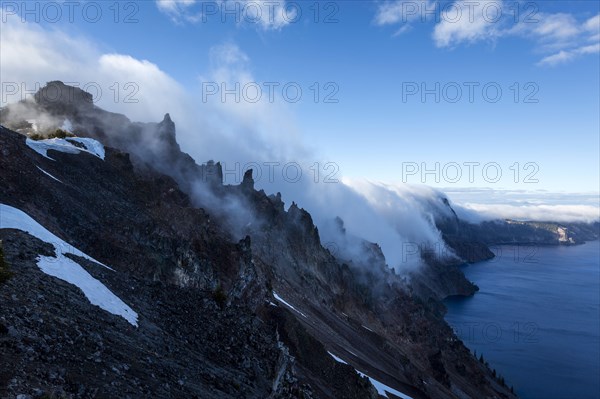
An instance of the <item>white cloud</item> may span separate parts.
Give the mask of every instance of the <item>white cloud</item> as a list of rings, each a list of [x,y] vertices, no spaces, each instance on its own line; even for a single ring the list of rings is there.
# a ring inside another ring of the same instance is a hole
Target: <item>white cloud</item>
[[[547,54],[539,61],[538,65],[553,66],[571,61],[579,56],[598,53],[600,45],[600,14],[583,21],[578,21],[572,14],[560,13],[551,14],[539,13],[529,18],[524,18],[514,25],[506,19],[495,22],[483,17],[482,6],[476,6],[473,20],[462,18],[458,22],[452,23],[442,16],[442,21],[435,26],[433,36],[437,47],[452,47],[466,42],[470,43],[487,40],[496,40],[504,37],[513,36],[534,41],[538,53]],[[502,12],[507,15],[508,7]]]
[[[401,25],[394,35],[399,35],[411,29],[413,23],[419,19],[422,24],[436,19],[431,38],[437,48],[451,48],[461,45],[485,41],[493,42],[506,37],[517,37],[534,42],[536,53],[542,54],[542,58],[537,65],[552,66],[562,64],[588,54],[597,54],[600,41],[600,13],[584,21],[569,13],[543,13],[539,12],[515,14],[515,3],[498,0],[482,0],[475,2],[464,0],[458,0],[443,5],[439,2],[423,1],[395,0],[382,3],[377,8],[374,21],[378,26],[393,25]]]
[[[292,8],[288,9],[285,1],[284,0],[276,2],[265,0],[242,0],[242,4],[252,5],[255,10],[251,10],[243,14],[244,18],[249,22],[253,21],[256,17],[260,16],[259,20],[259,24],[263,30],[279,30],[291,23],[299,18],[298,12],[296,8]],[[235,0],[228,0],[231,2],[235,2]],[[261,11],[254,12],[259,9]]]
[[[176,13],[196,3],[196,0],[156,0],[157,5],[160,10],[164,12],[171,13]]]
[[[257,77],[252,69],[251,58],[232,42],[227,42],[212,47],[209,51],[210,69],[198,78],[198,88],[193,96],[195,104],[201,104],[205,114],[210,115],[210,128],[219,133],[211,137],[189,137],[188,145],[193,148],[212,148],[212,154],[203,153],[203,157],[213,157],[232,164],[236,160],[241,162],[272,161],[284,162],[306,157],[308,150],[301,144],[300,133],[289,104],[281,97],[281,81],[273,93],[273,98],[271,102],[269,88]],[[208,91],[215,91],[215,94],[207,95]]]
[[[581,55],[590,54],[595,54],[600,53],[600,42],[595,44],[581,47],[569,50],[562,50],[557,53],[551,55],[543,58],[538,64],[543,65],[553,66],[571,61],[575,58]]]
[[[589,40],[591,42],[600,42],[600,14],[597,15],[587,20],[584,24],[584,28],[587,33],[588,31],[590,35]]]
[[[394,37],[399,36],[412,30],[412,26],[407,24],[400,27],[392,36]]]
[[[156,4],[159,10],[169,16],[174,22],[178,22],[183,19],[187,19],[191,16],[188,15],[189,10],[196,2],[196,0],[156,0]]]
[[[600,53],[600,14],[590,18],[582,24],[577,23],[572,17],[567,17],[563,15],[557,18],[547,18],[546,21],[550,21],[543,24],[532,32],[539,36],[543,46],[549,50],[556,49],[552,54],[546,56],[537,64],[544,66],[554,66],[572,61],[579,57],[590,54],[596,54]]]
[[[485,0],[476,2],[472,2],[463,0],[459,0],[455,2],[453,7],[445,8],[441,13],[440,22],[434,27],[433,36],[434,43],[438,47],[452,47],[465,42],[471,43],[483,40],[494,40],[500,35],[501,21],[496,21],[496,18],[492,11],[489,11],[491,4],[495,7],[502,6],[503,3],[495,0]]]
[[[239,26],[254,26],[264,30],[279,30],[300,18],[298,6],[295,2],[292,6],[284,0],[274,2],[269,0],[213,0],[209,1],[187,0],[156,0],[157,8],[167,15],[176,23],[203,23],[213,20],[221,22],[234,22]]]
[[[343,178],[343,183],[364,197],[372,207],[401,237],[413,241],[419,241],[423,243],[432,243],[440,241],[440,233],[434,226],[434,215],[437,211],[441,215],[450,216],[447,209],[441,201],[443,193],[428,186],[422,185],[398,184],[393,185],[377,182],[372,182],[364,180]]]
[[[401,1],[391,2],[387,2],[379,5],[375,18],[374,22],[378,25],[382,25],[395,24],[401,22],[407,22],[407,18],[402,18],[405,14],[403,7],[405,1]]]
[[[462,217],[475,221],[474,219],[485,220],[500,220],[505,219],[543,221],[570,222],[594,222],[600,220],[600,211],[598,207],[587,205],[526,205],[492,204],[466,203],[456,207],[457,213]],[[469,211],[475,212],[475,214],[469,213]]]
[[[67,83],[84,88],[95,96],[94,100],[97,105],[109,110],[126,114],[134,120],[145,121],[161,120],[163,115],[170,110],[174,113],[184,101],[182,87],[156,65],[146,60],[140,60],[127,55],[107,53],[102,53],[95,44],[84,38],[74,38],[57,29],[45,29],[35,24],[23,23],[15,19],[8,18],[3,25],[0,37],[2,81],[4,87],[19,88],[14,94],[3,93],[2,102],[15,102],[28,97],[48,81],[61,80]]]
[[[564,25],[560,28],[554,24],[555,32],[546,36],[542,36],[546,41],[548,36],[555,39],[553,47],[558,47],[560,50],[543,58],[537,65],[553,66],[569,62],[581,56],[591,54],[596,54],[600,53],[600,14],[590,18],[581,24],[577,24],[570,18],[563,18]]]
[[[249,58],[236,44],[229,42],[222,44],[213,46],[210,50],[209,54],[210,60],[213,66],[224,66],[222,65],[232,66],[237,65],[242,66],[242,64],[245,69],[247,63],[251,60]]]
[[[598,221],[600,218],[599,193],[570,193],[550,192],[542,190],[501,190],[486,188],[465,188],[461,189],[449,188],[444,190],[453,203],[453,207],[461,218],[475,222],[484,220],[507,219],[570,222],[587,222]]]
[[[574,39],[580,32],[580,27],[577,21],[573,15],[562,13],[558,13],[554,14],[540,14],[537,23],[533,23],[528,30],[543,40],[551,42],[562,43]]]
[[[412,23],[420,19],[423,23],[429,14],[426,11],[437,8],[436,4],[428,0],[421,1],[405,0],[397,0],[383,3],[378,6],[374,21],[375,25],[383,26],[387,25],[400,24],[400,28],[394,32],[393,37],[399,36],[412,30],[413,26]]]
[[[600,14],[597,15],[588,19],[584,24],[584,29],[593,33],[594,33],[598,34],[600,30]]]
[[[374,22],[379,26],[401,23],[407,23],[419,19],[419,18],[424,19],[425,11],[433,9],[436,5],[428,0],[424,1],[402,0],[383,2],[378,6]]]

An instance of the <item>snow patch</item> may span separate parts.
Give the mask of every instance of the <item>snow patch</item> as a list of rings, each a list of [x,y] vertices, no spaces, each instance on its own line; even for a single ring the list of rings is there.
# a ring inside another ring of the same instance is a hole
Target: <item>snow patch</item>
[[[36,166],[38,169],[46,175],[55,180],[61,183],[63,182],[61,181],[55,177],[38,166]]]
[[[363,325],[362,326],[363,328],[369,331],[374,332],[373,330]]]
[[[403,399],[413,399],[413,398],[396,390],[365,374],[355,369],[355,370],[361,377],[365,377],[369,379],[371,383],[376,389],[379,394],[384,397],[389,398],[388,393],[395,395]],[[334,358],[337,362],[344,364],[349,364],[329,351],[328,350],[328,354]]]
[[[362,377],[367,377],[380,395],[389,398],[388,393],[395,395],[403,399],[413,399],[413,398],[396,390],[365,374],[355,369],[358,374]]]
[[[276,300],[284,304],[304,317],[307,318],[307,316],[298,310],[293,306],[287,302],[282,298],[274,291],[272,293]]]
[[[73,255],[81,257],[96,263],[110,270],[115,270],[96,260],[70,245],[46,229],[25,213],[20,210],[10,206],[0,203],[0,228],[12,228],[24,231],[32,235],[45,242],[52,244],[60,253],[69,253]]]
[[[65,153],[74,154],[78,154],[81,152],[85,152],[93,155],[103,160],[105,157],[105,151],[104,147],[101,143],[94,139],[73,137],[74,138],[61,139],[57,138],[41,140],[26,139],[26,145],[41,155],[49,159],[54,160],[47,155],[47,150],[53,150]],[[78,147],[74,142],[82,145],[82,147]]]
[[[346,364],[349,364],[342,359],[338,357],[332,353],[328,351],[328,353],[330,356],[334,358],[334,360],[335,360],[340,363],[344,364],[348,365]]]
[[[137,327],[138,314],[99,281],[91,276],[88,272],[77,263],[64,255],[69,254],[81,257],[96,263],[110,270],[114,270],[89,256],[65,242],[46,229],[28,215],[20,210],[4,204],[0,204],[0,228],[10,228],[22,230],[43,241],[54,245],[56,257],[38,256],[38,267],[45,273],[63,280],[80,288],[88,300],[93,304],[115,315],[123,317],[131,324]]]
[[[57,251],[57,257],[38,256],[38,266],[44,273],[58,278],[74,285],[81,289],[90,303],[99,307],[115,315],[122,317],[131,324],[137,327],[138,314],[114,294],[103,284],[98,280],[94,278],[83,268],[77,263],[63,254]]]

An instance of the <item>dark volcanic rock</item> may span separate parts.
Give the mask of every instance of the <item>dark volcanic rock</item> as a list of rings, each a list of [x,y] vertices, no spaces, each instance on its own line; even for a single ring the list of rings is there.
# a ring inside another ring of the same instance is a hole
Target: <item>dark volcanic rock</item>
[[[67,283],[42,273],[35,263],[36,254],[49,252],[48,245],[24,233],[12,230],[0,230],[0,237],[5,244],[8,262],[12,264],[16,275],[0,291],[0,321],[10,333],[0,336],[0,350],[3,360],[0,364],[0,397],[13,397],[18,393],[54,395],[62,397],[196,397],[200,398],[267,397],[272,393],[272,383],[279,368],[279,349],[276,334],[259,321],[244,306],[233,305],[223,309],[216,306],[209,293],[192,289],[168,289],[162,284],[152,284],[133,276],[114,273],[86,261],[86,269],[137,310],[140,316],[139,328],[134,328],[124,320],[91,305],[79,290]],[[282,381],[281,386],[289,390],[300,390],[294,381]]]

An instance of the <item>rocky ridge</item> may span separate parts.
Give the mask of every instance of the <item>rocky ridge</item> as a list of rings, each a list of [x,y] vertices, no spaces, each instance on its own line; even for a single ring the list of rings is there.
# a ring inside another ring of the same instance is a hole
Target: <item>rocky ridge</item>
[[[359,398],[378,398],[374,380],[414,398],[514,398],[485,365],[479,363],[445,323],[440,298],[457,293],[468,295],[476,288],[465,279],[458,267],[472,248],[480,248],[474,258],[489,256],[484,243],[461,242],[449,204],[442,204],[443,216],[436,221],[456,256],[450,264],[423,253],[427,268],[416,276],[398,276],[387,267],[381,249],[374,243],[362,242],[371,255],[364,265],[338,258],[323,246],[310,214],[293,203],[286,212],[281,196],[255,190],[251,170],[239,186],[224,186],[219,163],[198,164],[178,147],[173,120],[167,115],[157,124],[138,124],[89,104],[84,93],[52,81],[62,92],[73,89],[75,94],[47,103],[49,85],[38,94],[29,111],[47,113],[61,123],[68,117],[77,136],[95,138],[107,146],[104,161],[87,153],[71,154],[50,150],[51,161],[28,148],[24,135],[0,127],[1,202],[22,210],[58,236],[116,270],[112,273],[80,258],[76,261],[140,314],[138,328],[90,304],[76,287],[41,272],[35,261],[38,255],[53,256],[52,246],[22,232],[8,229],[0,230],[6,260],[14,275],[0,287],[0,356],[11,361],[0,365],[0,396],[138,397]],[[229,215],[207,208],[190,196],[199,183],[221,201],[237,200],[255,222],[233,233]],[[14,120],[10,108],[0,111],[0,123],[26,125]],[[151,141],[153,150],[141,152],[140,142]],[[354,368],[371,377],[363,379]]]

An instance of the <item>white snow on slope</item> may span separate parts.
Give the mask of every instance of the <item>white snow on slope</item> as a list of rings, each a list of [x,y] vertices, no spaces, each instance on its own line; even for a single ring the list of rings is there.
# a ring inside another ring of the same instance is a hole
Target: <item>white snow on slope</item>
[[[47,150],[54,150],[65,153],[78,154],[81,152],[86,152],[96,156],[104,161],[105,155],[105,150],[103,145],[96,140],[88,138],[71,137],[73,138],[63,139],[55,138],[51,139],[39,140],[26,139],[26,145],[41,155],[49,159],[54,160],[47,155]],[[85,148],[80,148],[71,142],[76,142],[82,144]]]
[[[38,169],[46,175],[55,180],[61,183],[63,182],[61,181],[55,177],[38,166],[36,166]]]
[[[349,364],[346,362],[342,359],[338,357],[332,353],[328,351],[328,354],[332,357],[338,362],[344,364]]]
[[[378,392],[382,396],[389,398],[388,393],[395,395],[403,399],[413,399],[413,398],[396,390],[361,372],[355,369],[356,372],[362,377],[367,377]],[[330,352],[327,353],[331,356],[338,362],[344,364],[348,364],[347,362]]]
[[[403,399],[413,399],[413,398],[394,389],[357,370],[355,371],[363,377],[367,377],[378,392],[382,396],[389,398],[388,393],[395,395]]]
[[[293,306],[287,302],[282,298],[274,291],[272,293],[276,300],[284,304],[304,317],[307,318],[307,316],[298,310]]]
[[[122,317],[133,325],[137,327],[138,314],[99,281],[92,276],[76,262],[65,256],[67,253],[85,258],[111,270],[111,268],[101,263],[70,245],[50,232],[25,213],[18,209],[4,204],[0,204],[0,228],[10,228],[22,230],[45,242],[53,244],[57,257],[38,256],[38,267],[45,273],[63,280],[76,286],[81,289],[88,300],[93,304],[115,315]]]
[[[52,244],[61,253],[67,253],[87,259],[113,271],[115,270],[107,266],[82,252],[50,232],[25,213],[20,210],[10,206],[0,203],[0,228],[12,228],[24,231],[36,237],[45,242]]]
[[[84,269],[79,264],[68,258],[61,253],[57,253],[57,257],[38,256],[38,266],[44,273],[58,278],[74,285],[81,289],[88,300],[93,304],[115,315],[122,317],[132,325],[137,326],[138,314],[127,305],[98,280],[94,278]]]

